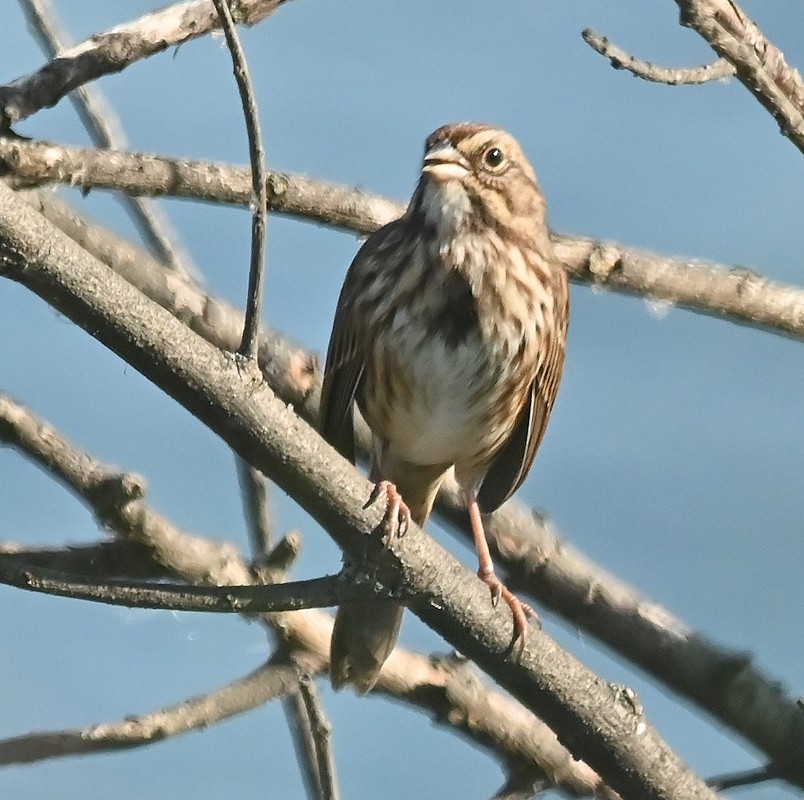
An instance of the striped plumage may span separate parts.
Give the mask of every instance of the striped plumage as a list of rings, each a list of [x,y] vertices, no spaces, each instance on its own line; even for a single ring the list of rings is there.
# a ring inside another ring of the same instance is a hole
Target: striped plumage
[[[524,634],[526,608],[495,577],[477,509],[492,512],[518,488],[531,466],[552,408],[562,371],[568,318],[568,290],[565,272],[555,257],[545,222],[545,206],[533,170],[515,140],[504,131],[476,123],[444,126],[428,137],[421,177],[405,215],[372,234],[361,248],[348,271],[339,299],[327,357],[321,403],[322,434],[345,455],[354,460],[353,403],[357,403],[376,439],[372,478],[394,483],[414,521],[424,524],[441,482],[451,465],[465,494],[480,558],[480,574],[498,598],[502,595],[514,612],[516,638]],[[335,686],[351,681],[363,692],[371,688],[395,640],[402,612],[398,604],[379,602],[347,605],[339,609],[332,645],[331,675]]]

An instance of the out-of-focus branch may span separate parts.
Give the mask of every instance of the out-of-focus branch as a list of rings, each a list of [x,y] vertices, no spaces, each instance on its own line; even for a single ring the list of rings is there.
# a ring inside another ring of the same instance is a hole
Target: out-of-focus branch
[[[598,53],[609,60],[613,68],[628,71],[635,76],[647,81],[671,85],[695,85],[722,79],[735,74],[734,66],[729,62],[721,58],[712,63],[692,68],[675,68],[663,67],[635,57],[615,45],[606,38],[588,27],[581,34],[585,42]]]
[[[78,87],[101,76],[119,72],[134,62],[209,33],[219,27],[219,20],[210,0],[192,0],[161,9],[92,37],[60,53],[58,58],[47,63],[43,67],[0,88],[0,130],[25,119],[41,109],[53,106],[68,93]],[[237,22],[246,25],[253,25],[261,21],[287,0],[239,0]]]
[[[631,295],[669,302],[673,305],[699,313],[796,339],[804,339],[804,288],[772,281],[753,271],[742,267],[730,267],[698,260],[673,258],[613,243],[586,238],[555,235],[554,242],[557,254],[568,267],[571,278],[577,281]]]
[[[261,562],[271,549],[272,531],[266,481],[260,472],[235,455],[236,466],[244,513],[253,551],[258,562]]]
[[[553,234],[556,251],[574,281],[651,299],[668,301],[682,308],[804,340],[804,289],[773,282],[749,270],[668,257],[590,238]],[[86,187],[95,187],[158,195],[167,194],[246,206],[251,196],[248,170],[230,166],[118,152],[98,151],[0,138],[0,162],[4,162],[18,183],[32,186],[54,181]],[[402,206],[377,196],[291,174],[268,172],[269,209],[366,234],[403,212]]]
[[[798,71],[787,64],[782,52],[770,42],[733,0],[675,0],[679,7],[681,24],[692,28],[706,40],[718,56],[727,60],[734,66],[737,78],[774,117],[783,135],[787,137],[804,153],[804,82]]]
[[[284,697],[282,701],[284,712],[300,768],[303,783],[309,800],[321,800],[321,785],[317,750],[316,743],[309,716],[300,691]]]
[[[383,509],[363,506],[371,485],[291,411],[262,381],[258,371],[247,374],[224,355],[197,336],[80,248],[0,183],[0,274],[21,283],[103,343],[194,414],[225,442],[297,500],[353,559],[360,561],[372,533],[381,525]],[[634,706],[559,647],[542,631],[528,629],[520,659],[504,660],[511,638],[510,621],[504,609],[490,607],[486,586],[413,523],[405,536],[386,547],[377,563],[377,578],[386,585],[404,585],[413,594],[409,606],[420,618],[477,663],[514,696],[545,719],[575,754],[600,770],[609,784],[626,798],[658,800],[672,794],[679,800],[710,800],[714,794],[667,746]]]
[[[719,792],[730,789],[763,783],[780,778],[776,770],[771,766],[766,766],[742,772],[726,774],[712,778],[707,781],[712,788]]]
[[[298,684],[300,696],[304,705],[316,759],[316,772],[318,779],[318,787],[321,800],[339,800],[340,794],[337,783],[334,760],[331,743],[332,726],[325,714],[313,679],[308,673],[300,675]]]
[[[146,197],[137,197],[123,194],[121,200],[150,250],[170,268],[185,272],[191,271],[187,254],[179,247],[177,234],[154,201]],[[68,95],[94,145],[99,148],[114,149],[127,149],[127,141],[120,121],[97,86],[81,85]],[[48,58],[53,59],[68,47],[66,36],[61,32],[49,0],[20,0],[30,26]]]
[[[779,682],[764,674],[745,655],[705,640],[663,608],[646,600],[632,587],[610,575],[566,543],[546,521],[517,502],[511,501],[496,513],[487,529],[497,561],[507,569],[509,581],[594,635],[720,719],[775,760],[804,768],[798,757],[804,742],[804,715]],[[162,275],[157,265],[148,266],[148,255],[135,250],[125,257],[127,245],[113,246],[119,239],[88,223],[80,224],[64,205],[46,197],[41,198],[43,211],[135,285],[218,346],[237,341],[240,319],[237,311],[205,295],[196,287],[150,281],[147,275]],[[279,335],[265,331],[262,346],[268,360],[262,363],[263,375],[278,395],[313,421],[317,413],[316,374],[306,371],[300,374],[293,364],[304,363],[305,355]],[[437,509],[465,536],[470,536],[462,502],[454,486],[446,484]],[[800,768],[794,780],[804,786],[804,776]],[[200,310],[215,308],[214,313],[201,314]],[[199,317],[190,312],[191,308],[199,309]],[[219,325],[203,323],[207,317]],[[369,439],[363,438],[364,453]],[[228,323],[229,314],[237,318]]]
[[[220,721],[253,709],[279,696],[294,692],[298,686],[295,666],[269,661],[252,673],[221,688],[151,713],[130,717],[117,722],[100,724],[81,729],[32,733],[0,741],[0,765],[31,763],[53,758],[137,747],[207,727]]]

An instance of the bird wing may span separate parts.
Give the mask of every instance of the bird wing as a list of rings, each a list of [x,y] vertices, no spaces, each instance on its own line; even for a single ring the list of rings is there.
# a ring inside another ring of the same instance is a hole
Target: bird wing
[[[557,266],[554,290],[556,313],[554,327],[545,331],[545,347],[535,378],[528,392],[528,398],[508,440],[495,457],[484,479],[478,494],[478,503],[485,514],[495,510],[517,490],[529,472],[544,434],[557,393],[563,368],[568,318],[568,291],[565,271]]]
[[[386,241],[388,230],[395,223],[391,223],[370,236],[359,250],[348,270],[339,298],[327,353],[322,387],[320,407],[320,432],[342,455],[355,463],[354,422],[354,402],[365,370],[367,351],[371,338],[360,326],[359,321],[364,316],[357,307],[369,286],[377,279],[382,260],[380,256],[381,245]]]
[[[320,430],[325,439],[345,457],[354,463],[355,457],[353,410],[353,403],[364,369],[364,357],[354,336],[348,331],[336,335],[335,327],[328,351],[321,396],[320,413]],[[337,328],[338,320],[337,315],[335,324]]]
[[[322,387],[320,407],[320,430],[325,439],[345,457],[354,463],[355,457],[353,402],[365,368],[365,354],[361,340],[354,329],[351,296],[346,292],[348,276],[337,307],[327,354]]]

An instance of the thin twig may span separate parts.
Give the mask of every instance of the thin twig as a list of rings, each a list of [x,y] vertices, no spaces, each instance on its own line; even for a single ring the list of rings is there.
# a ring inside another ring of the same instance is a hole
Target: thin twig
[[[735,71],[734,66],[722,57],[712,63],[692,68],[672,68],[660,66],[644,60],[638,59],[615,45],[607,38],[600,35],[589,27],[581,33],[583,39],[590,47],[610,61],[612,67],[630,72],[635,76],[650,82],[672,85],[696,85],[718,80],[734,75]]]
[[[150,198],[120,194],[119,197],[150,250],[170,268],[182,273],[191,272],[189,258],[178,243],[178,235],[156,203]],[[128,144],[120,121],[98,86],[81,85],[68,95],[91,139],[97,148],[126,149]],[[51,60],[69,47],[66,36],[61,32],[54,12],[48,0],[20,0],[24,12],[35,35],[47,57]]]
[[[464,662],[458,671],[451,662],[439,661],[397,648],[389,659],[379,679],[377,690],[429,715],[435,723],[450,731],[459,733],[500,760],[510,772],[550,776],[551,783],[564,788],[573,796],[593,795],[602,788],[601,780],[589,766],[574,760],[547,726],[513,699],[484,685],[474,670]],[[58,569],[65,565],[84,574],[104,575],[108,563],[130,563],[132,569],[143,574],[189,581],[202,574],[209,583],[226,583],[233,570],[220,562],[208,540],[182,533],[178,542],[161,530],[149,530],[151,548],[130,548],[133,543],[123,540],[99,543],[78,548],[50,549],[30,549],[0,543],[0,552],[11,553],[21,561]],[[321,674],[326,668],[333,619],[324,612],[312,610],[263,617],[292,645],[292,660],[303,664],[309,674]],[[241,560],[239,570],[248,576],[246,565]]]
[[[0,87],[0,130],[5,129],[44,108],[51,107],[77,87],[102,76],[118,72],[137,61],[209,33],[219,27],[219,19],[208,0],[188,0],[153,12],[104,32],[99,33],[59,54],[58,58],[37,70],[10,83]],[[238,0],[238,20],[240,24],[254,25],[266,18],[288,0]]]
[[[297,669],[289,664],[275,663],[271,660],[250,674],[219,689],[193,697],[178,704],[139,716],[133,716],[117,722],[94,725],[81,729],[41,732],[0,740],[0,765],[32,763],[52,758],[138,747],[168,738],[208,727],[220,721],[253,709],[275,698],[295,691],[297,683]]]
[[[708,779],[707,782],[713,789],[720,792],[729,789],[748,786],[779,779],[779,774],[777,769],[771,765],[741,772],[729,773]]]
[[[313,680],[309,673],[304,673],[299,676],[299,693],[303,701],[309,723],[316,755],[321,800],[339,800],[339,792],[331,743],[332,726],[325,714]]]
[[[694,260],[679,259],[590,238],[552,234],[557,254],[567,267],[572,280],[633,295],[667,301],[683,308],[798,339],[804,339],[804,288],[773,282],[750,270]],[[134,154],[89,150],[0,138],[0,158],[16,176],[27,175],[26,181],[41,184],[52,181],[158,195],[168,194],[245,205],[251,196],[249,173],[243,168]],[[268,173],[271,210],[367,234],[402,214],[403,207],[386,199],[338,185],[282,173]]]
[[[243,334],[238,353],[248,359],[256,358],[263,294],[267,204],[265,156],[257,106],[245,56],[231,14],[228,0],[213,0],[232,59],[234,75],[236,80],[244,113],[249,146],[252,190],[252,220],[251,253],[246,310]]]
[[[356,582],[345,576],[336,575],[307,580],[267,585],[228,585],[223,587],[201,586],[189,584],[179,585],[111,578],[100,579],[52,570],[0,555],[0,583],[33,592],[126,607],[180,611],[253,614],[335,606],[345,601],[382,595],[381,591],[375,591],[370,582]]]
[[[261,473],[235,454],[236,467],[246,523],[248,529],[252,550],[257,561],[262,561],[272,548],[272,537],[270,517],[270,509],[265,478]]]

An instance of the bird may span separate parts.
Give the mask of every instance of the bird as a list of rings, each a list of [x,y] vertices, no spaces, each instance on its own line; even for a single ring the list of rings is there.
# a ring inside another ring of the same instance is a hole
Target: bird
[[[367,237],[349,267],[338,300],[325,363],[320,406],[320,433],[347,458],[355,462],[354,407],[358,407],[373,435],[370,477],[376,484],[370,499],[385,496],[384,537],[403,535],[411,519],[420,526],[426,522],[442,482],[453,467],[467,509],[478,557],[478,575],[489,587],[494,605],[502,598],[513,613],[512,645],[522,642],[532,610],[509,590],[495,574],[481,515],[494,511],[520,487],[534,460],[554,404],[564,365],[569,313],[569,293],[565,267],[556,257],[545,218],[546,206],[532,166],[512,134],[491,125],[466,122],[441,126],[426,139],[420,176],[405,213]],[[392,599],[347,602],[338,608],[331,641],[330,679],[336,689],[350,683],[361,694],[372,689],[399,633],[403,607]]]

